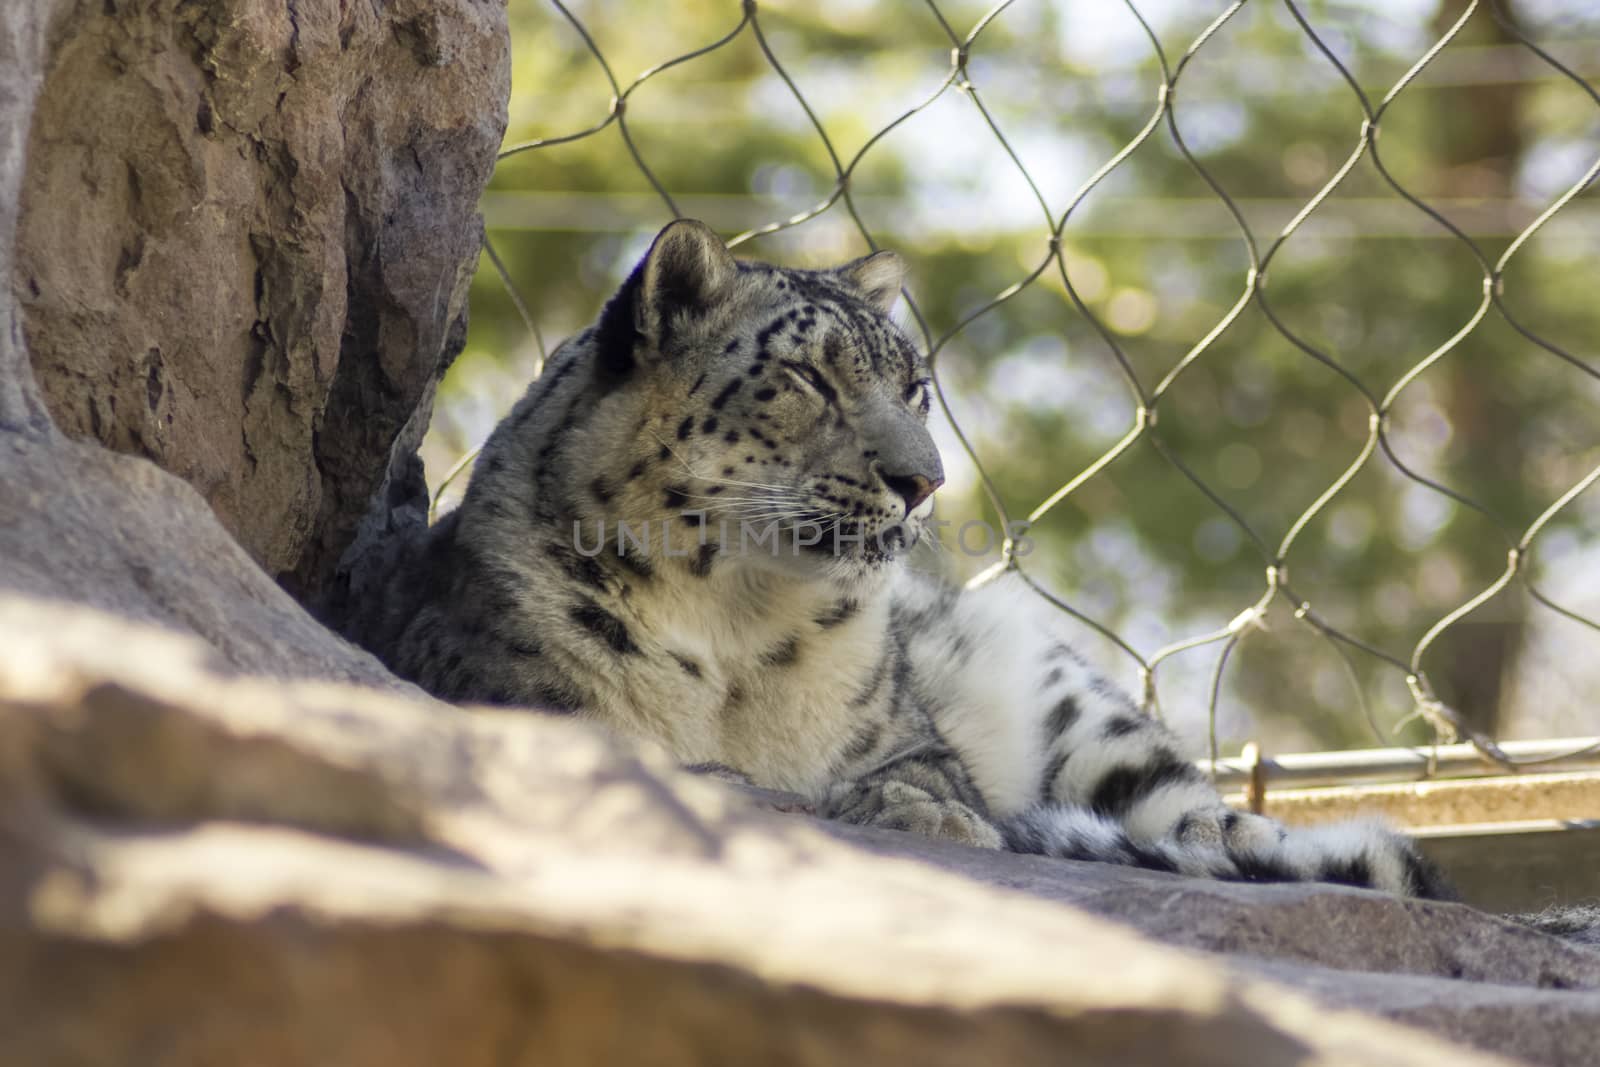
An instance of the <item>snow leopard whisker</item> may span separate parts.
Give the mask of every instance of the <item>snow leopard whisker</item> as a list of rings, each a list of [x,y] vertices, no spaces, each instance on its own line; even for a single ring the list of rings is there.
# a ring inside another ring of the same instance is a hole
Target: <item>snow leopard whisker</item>
[[[722,510],[792,510],[797,511],[805,509],[805,502],[796,497],[779,494],[696,494],[690,493],[688,498],[705,500],[715,504]]]
[[[715,485],[734,486],[771,490],[781,492],[794,492],[794,487],[771,483],[764,483],[706,474],[696,471],[685,457],[658,433],[652,430],[650,435],[676,459],[685,474],[691,479]]]
[[[740,494],[688,493],[688,499],[703,500],[717,505],[725,510],[751,506],[764,507],[788,507],[797,505],[801,502],[796,498],[774,493],[757,494],[753,493]]]
[[[808,520],[810,514],[806,509],[770,502],[760,502],[753,506],[737,506],[718,509],[727,512],[728,517],[733,518],[745,523],[796,523]]]
[[[798,491],[795,487],[778,484],[766,483],[708,475],[697,474],[685,464],[684,469],[691,478],[714,485],[759,489],[795,495]]]

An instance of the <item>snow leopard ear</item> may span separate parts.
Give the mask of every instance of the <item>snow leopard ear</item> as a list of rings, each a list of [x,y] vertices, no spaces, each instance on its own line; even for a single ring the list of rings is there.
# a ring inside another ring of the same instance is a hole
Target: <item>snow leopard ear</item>
[[[898,300],[907,272],[905,262],[895,252],[880,251],[838,267],[835,271],[861,292],[867,299],[885,313],[891,312]]]
[[[669,224],[659,232],[641,266],[640,287],[635,311],[639,330],[661,347],[666,342],[675,318],[681,313],[699,314],[714,305],[730,286],[737,272],[737,263],[723,242],[709,226],[697,220],[681,219]]]

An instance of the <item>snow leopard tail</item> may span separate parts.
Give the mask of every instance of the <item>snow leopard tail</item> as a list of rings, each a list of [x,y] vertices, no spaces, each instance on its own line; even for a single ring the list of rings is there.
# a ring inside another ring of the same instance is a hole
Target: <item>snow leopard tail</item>
[[[1254,826],[1270,825],[1271,834],[1220,834],[1218,840],[1194,841],[1170,838],[1143,841],[1130,836],[1119,823],[1082,808],[1064,805],[1040,805],[1006,819],[1001,828],[1012,851],[1069,859],[1096,861],[1220,880],[1252,882],[1293,882],[1318,881],[1377,889],[1404,896],[1449,900],[1457,897],[1443,876],[1410,839],[1373,822],[1351,822],[1290,830],[1256,816],[1225,814],[1221,820],[1226,828],[1249,819]]]
[[[1268,882],[1321,881],[1383,890],[1400,895],[1446,901],[1459,899],[1439,870],[1417,851],[1414,841],[1375,822],[1350,822],[1305,828],[1275,827],[1277,844],[1264,847],[1259,834],[1251,845],[1134,839],[1116,822],[1079,807],[1043,804],[1002,821],[1001,828],[1009,848],[1016,852],[1107,863],[1229,881]],[[1600,949],[1600,903],[1555,906],[1540,912],[1501,916],[1509,921],[1576,944]],[[1232,820],[1226,814],[1220,821],[1225,825]]]

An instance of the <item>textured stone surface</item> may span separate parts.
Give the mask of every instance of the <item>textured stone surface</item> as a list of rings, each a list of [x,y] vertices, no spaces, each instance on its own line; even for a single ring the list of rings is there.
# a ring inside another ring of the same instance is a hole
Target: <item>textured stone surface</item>
[[[1069,864],[1033,857],[1006,857],[998,864],[981,852],[846,826],[826,825],[828,833],[883,855],[913,858],[993,885],[1060,902],[1127,925],[1162,942],[1222,954],[1233,973],[1269,979],[1313,995],[1320,1001],[1379,1014],[1539,1064],[1600,1064],[1600,951],[1557,940],[1466,906],[1397,900],[1369,892],[1319,885],[1253,886],[1200,881],[1092,864]]]
[[[45,39],[44,78],[29,136],[14,281],[36,378],[58,426],[70,435],[151,459],[193,485],[255,560],[304,598],[317,598],[376,495],[381,524],[389,507],[426,494],[413,452],[427,421],[435,381],[464,338],[465,295],[482,231],[475,207],[503,133],[509,85],[505,9],[501,0],[398,0],[376,5],[322,0],[123,3],[81,0],[58,4]]]
[[[839,824],[824,824],[832,835],[886,855],[909,856],[1037,897],[1059,901],[1135,926],[1162,941],[1218,952],[1340,969],[1429,976],[1507,986],[1600,990],[1600,952],[1550,938],[1506,920],[1464,906],[1394,899],[1382,894],[1316,884],[1253,885],[1178,878],[1098,864],[1078,864],[1065,880],[1059,862],[1037,857],[1015,857],[999,868],[983,853],[899,834],[883,834]]]
[[[13,254],[29,122],[42,75],[45,27],[55,5],[46,0],[7,6],[0,10],[0,432],[42,438],[53,432],[46,410],[31,377],[20,321],[8,280],[12,277]]]
[[[842,844],[804,818],[757,811],[730,790],[674,772],[658,755],[622,747],[575,722],[503,712],[463,713],[426,701],[336,685],[224,677],[208,668],[204,643],[140,629],[83,609],[10,598],[0,612],[0,844],[0,1059],[11,1062],[119,1063],[131,1049],[156,1050],[145,1062],[408,1064],[724,1063],[1469,1064],[1502,1063],[1356,1012],[1319,1006],[1255,972],[1159,945],[1033,892],[1073,881],[1084,868],[947,848],[918,853],[945,866],[970,865],[982,880]],[[1183,882],[1148,875],[1131,892],[1184,894]],[[1326,1000],[1348,995],[1371,976],[1335,975]],[[1407,995],[1439,1009],[1439,993],[1411,979]],[[1448,1034],[1455,1018],[1443,1011],[1421,1021]],[[1034,878],[1026,894],[982,884],[1012,882]],[[892,851],[899,835],[868,835]]]
[[[271,677],[347,680],[381,688],[414,691],[413,687],[389,674],[371,655],[329,634],[256,566],[221,527],[197,492],[149,463],[60,437],[34,437],[0,431],[0,591],[92,606],[128,619],[204,635],[219,668]]]

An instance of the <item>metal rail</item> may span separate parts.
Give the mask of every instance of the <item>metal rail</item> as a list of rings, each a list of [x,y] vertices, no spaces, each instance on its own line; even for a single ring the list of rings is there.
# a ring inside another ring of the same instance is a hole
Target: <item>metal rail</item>
[[[1454,744],[1422,749],[1390,748],[1258,756],[1249,749],[1242,756],[1197,762],[1221,788],[1249,788],[1254,781],[1259,787],[1298,788],[1400,783],[1405,781],[1498,776],[1506,774],[1505,767],[1486,759],[1473,744]],[[1568,738],[1503,742],[1499,745],[1523,773],[1600,770],[1600,738]]]

